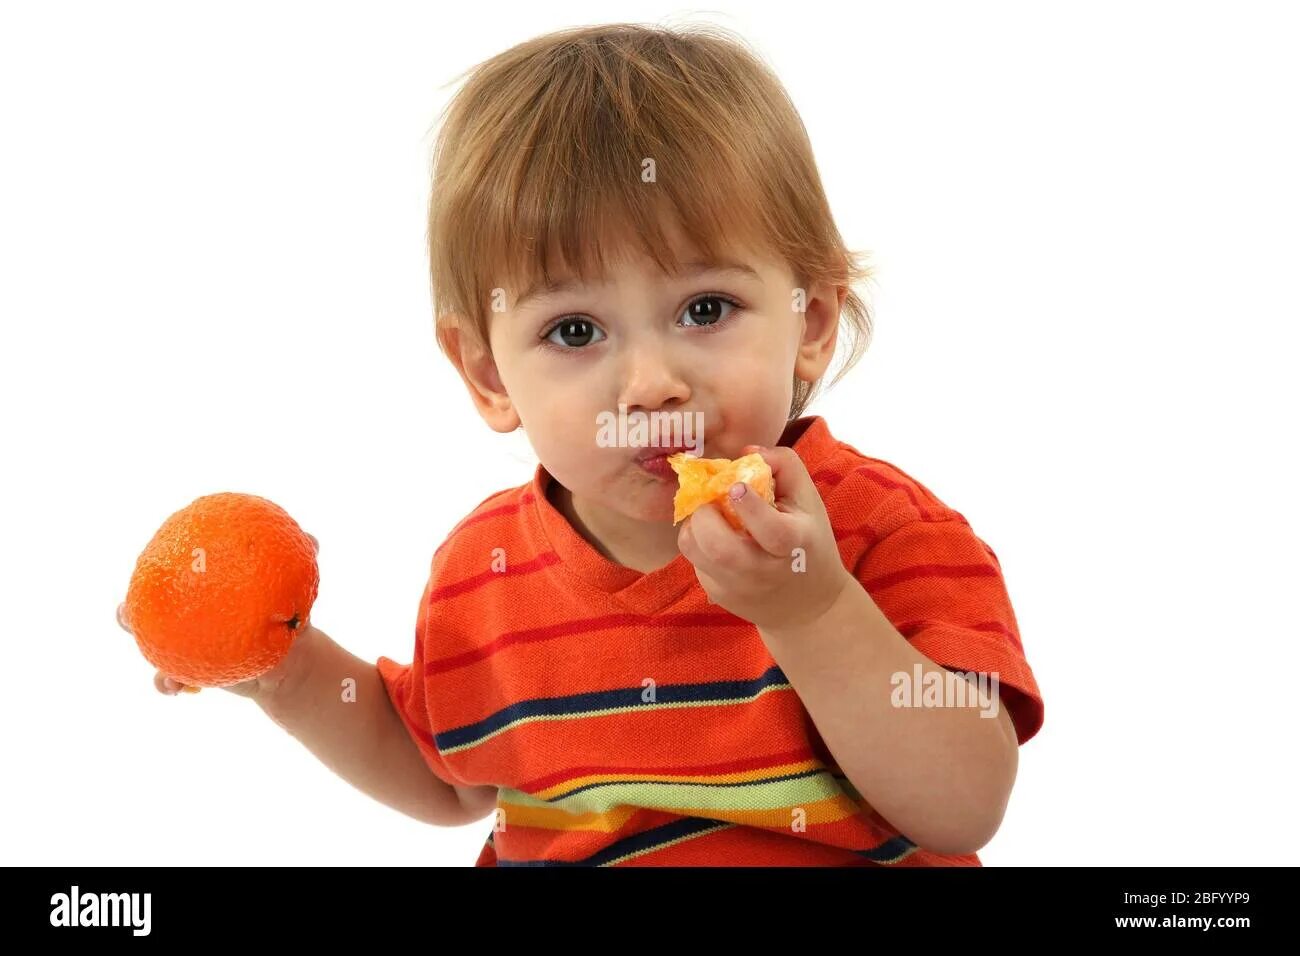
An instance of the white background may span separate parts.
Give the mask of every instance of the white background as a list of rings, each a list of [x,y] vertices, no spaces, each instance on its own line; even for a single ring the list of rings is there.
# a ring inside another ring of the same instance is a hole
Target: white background
[[[812,407],[841,439],[912,474],[965,516],[999,556],[1047,711],[1043,730],[1021,750],[1020,775],[1001,831],[980,854],[986,865],[1294,863],[1297,532],[1295,431],[1300,197],[1295,14],[1282,3],[724,4],[701,11],[658,4],[223,4],[6,4],[0,12],[0,384],[4,426],[0,548],[8,669],[0,705],[0,845],[9,864],[473,864],[492,820],[447,831],[419,824],[351,789],[244,699],[214,691],[169,698],[153,691],[151,669],[113,619],[138,554],[163,518],[205,492],[240,489],[276,500],[321,541],[322,586],[312,621],[358,656],[410,660],[415,616],[433,548],[489,492],[530,481],[536,462],[522,432],[502,437],[484,426],[434,342],[423,243],[433,123],[459,71],[528,37],[579,23],[705,20],[739,31],[776,69],[803,115],[842,234],[875,263],[876,338],[862,363]]]

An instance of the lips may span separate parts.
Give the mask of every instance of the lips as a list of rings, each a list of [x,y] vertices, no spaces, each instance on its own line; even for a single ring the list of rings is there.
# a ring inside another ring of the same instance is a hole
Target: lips
[[[646,461],[653,458],[660,457],[666,457],[675,453],[689,451],[686,446],[673,446],[669,447],[648,447],[637,454],[636,461]]]

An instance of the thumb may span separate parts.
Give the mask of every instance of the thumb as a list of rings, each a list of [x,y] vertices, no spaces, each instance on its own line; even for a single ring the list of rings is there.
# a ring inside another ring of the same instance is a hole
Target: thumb
[[[808,491],[814,486],[803,461],[793,449],[783,446],[772,448],[755,445],[746,445],[741,451],[746,454],[758,452],[771,469],[773,474],[775,504],[781,511],[808,510]]]

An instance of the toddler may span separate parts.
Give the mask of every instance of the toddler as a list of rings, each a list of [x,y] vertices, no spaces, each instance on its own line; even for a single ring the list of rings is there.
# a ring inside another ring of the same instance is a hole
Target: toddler
[[[837,439],[824,417],[805,414],[844,333],[852,366],[870,339],[871,314],[853,286],[871,275],[836,230],[802,122],[777,78],[746,45],[717,27],[665,28],[616,23],[535,37],[477,66],[447,107],[434,152],[428,239],[437,339],[485,424],[501,434],[522,428],[540,461],[530,482],[487,495],[438,546],[418,608],[411,664],[357,659],[310,623],[283,663],[264,678],[236,687],[335,771],[381,802],[438,826],[493,820],[476,865],[655,865],[972,866],[1002,820],[1016,774],[1018,747],[1038,732],[1044,713],[997,558],[963,517],[902,470]],[[760,454],[775,476],[775,507],[744,482],[731,488],[736,528],[713,502],[674,524],[676,476],[667,459],[677,451],[715,459]],[[356,703],[337,703],[340,680],[359,675]]]

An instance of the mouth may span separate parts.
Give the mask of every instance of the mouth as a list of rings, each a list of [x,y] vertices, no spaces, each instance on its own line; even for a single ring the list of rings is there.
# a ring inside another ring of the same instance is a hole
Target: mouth
[[[669,446],[654,446],[643,449],[635,458],[636,465],[643,471],[653,476],[667,487],[671,487],[676,481],[676,473],[668,459],[671,455],[682,452],[702,458],[703,448],[702,442],[698,449],[679,445]]]
[[[645,462],[657,458],[666,458],[673,454],[681,452],[688,452],[694,455],[700,454],[688,447],[683,445],[677,445],[673,446],[654,446],[646,448],[636,455],[637,462]]]

